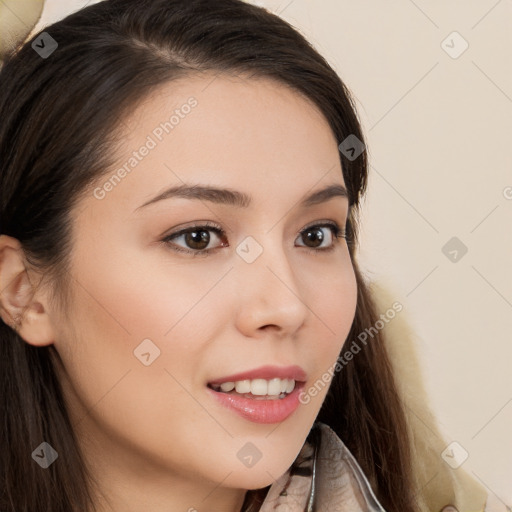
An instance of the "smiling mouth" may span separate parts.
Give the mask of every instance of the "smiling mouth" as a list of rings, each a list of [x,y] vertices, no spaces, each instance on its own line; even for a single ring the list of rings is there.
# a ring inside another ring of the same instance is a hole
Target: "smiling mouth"
[[[239,396],[256,400],[279,400],[284,398],[290,394],[295,388],[297,383],[292,379],[285,379],[275,378],[273,379],[248,379],[237,381],[225,382],[221,384],[213,384],[209,383],[207,386],[215,391],[220,393]]]

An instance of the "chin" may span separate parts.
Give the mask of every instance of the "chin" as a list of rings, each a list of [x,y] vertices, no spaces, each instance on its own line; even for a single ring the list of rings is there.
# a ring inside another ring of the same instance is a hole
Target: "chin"
[[[268,486],[272,484],[282,476],[289,468],[293,462],[284,462],[280,465],[275,463],[275,461],[271,464],[264,464],[262,459],[253,468],[249,468],[245,471],[240,471],[235,474],[232,474],[229,480],[229,486],[251,490],[260,489]]]
[[[247,490],[254,490],[263,488],[273,484],[281,475],[279,475],[272,473],[273,477],[267,473],[263,470],[264,471],[257,474],[249,474],[245,477],[240,475],[230,480],[230,486]]]

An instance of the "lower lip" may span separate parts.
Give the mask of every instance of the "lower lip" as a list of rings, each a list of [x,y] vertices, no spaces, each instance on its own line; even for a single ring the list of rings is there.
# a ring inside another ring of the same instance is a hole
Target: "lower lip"
[[[300,404],[299,399],[299,395],[305,383],[296,383],[294,390],[284,398],[271,400],[252,399],[241,396],[219,392],[207,387],[207,389],[220,403],[246,419],[255,423],[270,424],[282,422],[296,410]]]

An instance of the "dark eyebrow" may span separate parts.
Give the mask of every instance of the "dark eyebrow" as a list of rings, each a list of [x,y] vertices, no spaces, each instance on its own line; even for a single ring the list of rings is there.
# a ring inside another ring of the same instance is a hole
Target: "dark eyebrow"
[[[242,208],[246,208],[250,206],[251,202],[251,197],[244,193],[236,190],[211,186],[195,185],[189,185],[183,184],[168,189],[138,207],[135,211],[159,201],[175,197],[200,200]],[[320,190],[313,192],[303,199],[299,205],[302,208],[313,206],[327,201],[335,197],[342,197],[349,200],[348,190],[342,184],[333,184]]]

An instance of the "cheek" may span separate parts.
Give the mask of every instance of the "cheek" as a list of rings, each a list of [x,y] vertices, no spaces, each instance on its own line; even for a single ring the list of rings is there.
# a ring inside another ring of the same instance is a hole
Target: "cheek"
[[[309,411],[312,422],[318,412],[328,392],[337,361],[351,328],[355,315],[357,303],[357,283],[353,267],[350,261],[346,261],[342,266],[335,269],[328,267],[323,269],[322,276],[311,280],[309,286],[316,284],[315,292],[310,293],[310,302],[308,306],[312,312],[311,319],[315,326],[308,338],[309,342],[308,351],[309,356],[306,360],[315,361],[314,369],[306,385],[301,401]]]
[[[324,340],[324,346],[331,355],[338,353],[348,334],[355,315],[357,300],[357,284],[354,269],[348,254],[343,259],[320,266],[320,272],[318,266],[309,272],[303,270],[306,282],[308,306],[316,322],[316,329],[320,340]]]
[[[194,280],[176,271],[172,271],[172,285],[166,286],[161,269],[136,270],[133,262],[125,264],[117,259],[115,265],[103,264],[99,273],[90,268],[75,269],[81,285],[77,285],[73,308],[66,320],[66,333],[62,330],[56,345],[66,369],[64,392],[80,431],[94,432],[87,438],[95,439],[96,428],[111,433],[116,439],[156,458],[162,453],[173,454],[171,459],[162,462],[188,465],[188,448],[177,449],[168,433],[173,432],[176,437],[188,440],[204,438],[208,430],[215,427],[213,419],[190,393],[194,393],[194,371],[204,351],[203,341],[206,334],[199,331],[210,321],[203,315],[212,302],[200,300],[215,283],[215,279]]]
[[[212,332],[229,316],[229,309],[221,293],[215,286],[226,270],[217,268],[205,271],[152,261],[147,256],[132,252],[118,253],[106,252],[93,258],[77,259],[73,273],[79,277],[71,316],[64,321],[76,335],[69,338],[62,333],[56,346],[75,385],[76,390],[89,405],[97,401],[121,379],[125,394],[142,400],[144,393],[156,399],[157,395],[171,397],[177,403],[191,401],[184,388],[190,389],[200,377],[195,375],[205,357],[206,346],[213,336]],[[121,397],[115,408],[121,410]]]
[[[196,307],[222,274],[222,269],[199,270],[195,268],[188,268],[184,265],[172,264],[159,256],[154,258],[140,250],[130,252],[105,254],[96,261],[82,266],[76,270],[87,291],[83,299],[87,304],[87,316],[100,330],[114,330],[118,336],[123,333],[134,342],[146,338],[169,339],[175,331],[193,315]]]

